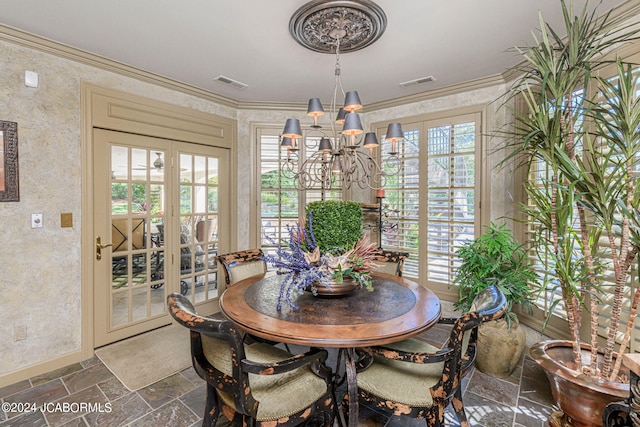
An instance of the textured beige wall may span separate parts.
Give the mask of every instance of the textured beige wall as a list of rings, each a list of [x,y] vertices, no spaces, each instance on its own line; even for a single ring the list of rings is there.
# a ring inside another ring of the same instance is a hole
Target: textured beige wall
[[[20,201],[0,203],[0,312],[2,316],[0,327],[0,377],[5,374],[60,357],[81,348],[81,181],[81,81],[235,119],[236,110],[198,98],[6,42],[0,41],[0,120],[18,122]],[[38,72],[39,88],[29,88],[24,85],[25,70]],[[30,213],[43,213],[44,228],[30,229]],[[73,215],[73,228],[60,228],[60,215],[70,211]],[[27,339],[14,342],[14,329],[27,327]]]

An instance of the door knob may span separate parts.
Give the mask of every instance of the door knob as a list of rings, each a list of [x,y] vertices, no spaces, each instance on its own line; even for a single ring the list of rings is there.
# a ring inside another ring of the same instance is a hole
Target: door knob
[[[113,244],[111,243],[102,244],[101,241],[101,237],[97,235],[96,240],[96,260],[101,260],[102,258],[102,249],[104,249],[108,247],[112,247]]]

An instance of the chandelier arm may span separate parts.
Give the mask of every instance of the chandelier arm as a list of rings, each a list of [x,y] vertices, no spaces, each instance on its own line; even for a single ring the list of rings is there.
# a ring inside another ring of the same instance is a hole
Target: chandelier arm
[[[308,158],[300,165],[300,169],[295,173],[294,178],[299,184],[300,189],[309,189],[319,187],[323,189],[330,189],[332,183],[330,169],[329,170],[330,160],[326,158],[326,153],[320,152],[318,151]]]
[[[295,179],[298,168],[297,156],[293,154],[289,153],[288,157],[284,160],[281,164],[280,170],[283,177],[291,179]]]
[[[334,72],[335,78],[333,94],[329,110],[330,112],[330,125],[334,142],[336,144],[336,148],[340,148],[340,144],[338,142],[338,134],[339,130],[336,127],[336,119],[338,111],[337,105],[338,93],[339,88],[343,98],[345,97],[345,92],[342,86],[341,77],[341,69],[339,60],[340,46],[340,37],[336,41],[336,60]]]
[[[317,128],[313,128],[307,131],[306,135],[302,138],[304,141],[304,145],[306,149],[311,150],[316,149],[318,146],[314,139],[312,138],[316,132],[322,137],[331,138],[334,136],[325,132],[319,127]]]
[[[346,166],[343,180],[351,184],[355,183],[362,189],[368,189],[377,190],[385,187],[387,176],[391,175],[383,170],[383,169],[375,159],[362,150],[344,150],[344,162]],[[398,173],[398,171],[394,171],[394,175]]]
[[[391,176],[397,175],[400,171],[401,167],[401,162],[400,157],[396,154],[391,154],[383,160],[380,169],[385,171],[386,175]]]

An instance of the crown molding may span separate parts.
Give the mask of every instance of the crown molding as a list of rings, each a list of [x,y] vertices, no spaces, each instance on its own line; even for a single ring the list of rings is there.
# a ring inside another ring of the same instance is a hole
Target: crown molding
[[[504,84],[505,80],[501,74],[497,74],[490,76],[481,78],[441,88],[383,101],[367,104],[365,108],[367,113],[383,109],[401,106],[408,104],[476,90],[497,85]],[[307,111],[307,104],[297,103],[242,102],[241,100],[238,104],[238,109],[273,110],[282,110]]]
[[[8,26],[0,23],[0,39],[9,42],[46,53],[125,76],[133,78],[204,99],[229,107],[238,108],[238,102],[234,100],[163,76],[139,69],[135,67],[94,54],[42,37]]]
[[[506,83],[501,74],[493,75],[456,84],[425,92],[410,95],[403,97],[367,104],[366,112],[369,112],[423,101],[462,93],[498,85]]]
[[[620,17],[626,19],[630,19],[636,17],[640,11],[640,0],[628,0],[623,3],[613,8],[611,12],[610,18],[615,18]]]
[[[299,111],[307,111],[308,103],[297,103],[289,102],[291,103],[273,102],[249,101],[237,101],[237,108],[240,110],[261,110],[282,111],[286,110]]]
[[[307,105],[300,103],[289,103],[238,101],[189,85],[106,58],[8,26],[0,24],[0,39],[25,47],[108,71],[154,84],[234,108],[241,110],[254,110],[277,111],[287,110],[300,111],[306,111]],[[367,111],[373,111],[439,97],[497,84],[495,75],[490,77],[476,80],[435,90],[367,105]]]

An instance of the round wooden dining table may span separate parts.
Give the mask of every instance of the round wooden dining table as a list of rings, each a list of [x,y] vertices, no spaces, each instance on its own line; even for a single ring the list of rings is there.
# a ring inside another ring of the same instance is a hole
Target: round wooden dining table
[[[373,292],[358,288],[351,294],[339,296],[315,296],[310,292],[295,293],[292,298],[296,311],[283,301],[281,310],[276,310],[283,275],[268,274],[242,280],[226,289],[219,300],[222,313],[231,321],[250,334],[273,341],[310,347],[341,348],[345,350],[345,369],[349,399],[349,426],[357,426],[358,406],[355,360],[355,348],[393,343],[418,334],[432,327],[440,319],[441,307],[439,299],[432,291],[410,280],[401,277],[380,273],[373,273]]]

